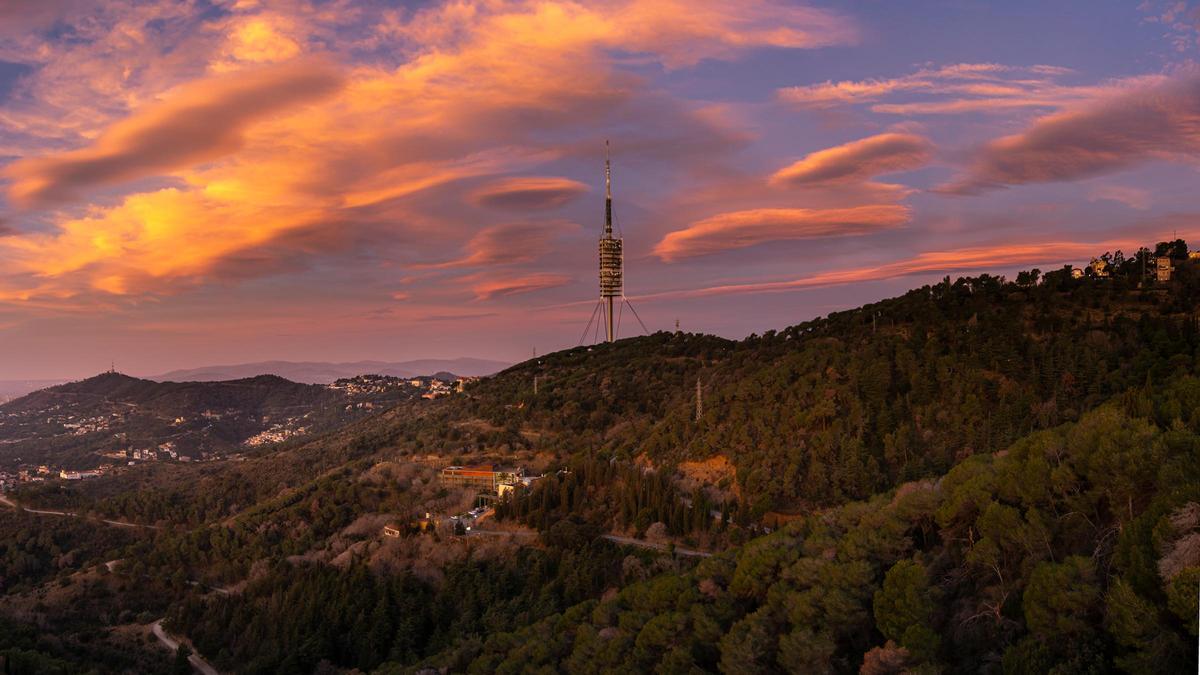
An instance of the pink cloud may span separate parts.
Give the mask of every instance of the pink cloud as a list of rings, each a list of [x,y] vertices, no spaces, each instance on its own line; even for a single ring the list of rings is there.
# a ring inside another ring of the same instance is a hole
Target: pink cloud
[[[482,301],[496,298],[522,294],[564,286],[574,281],[571,277],[563,274],[537,273],[517,277],[493,279],[476,283],[472,288],[478,301]]]
[[[1190,69],[1171,78],[1147,80],[1135,87],[1121,89],[1070,109],[1038,119],[1022,132],[990,141],[977,152],[966,174],[941,189],[947,193],[968,194],[1002,186],[1074,180],[1114,172],[1157,159],[1193,161],[1200,152],[1200,70]]]
[[[512,210],[536,210],[557,208],[569,203],[589,190],[587,186],[577,181],[559,177],[514,177],[492,181],[471,193],[470,200],[477,205]]]
[[[656,246],[653,253],[668,262],[776,241],[863,235],[899,227],[909,221],[910,212],[907,206],[886,204],[824,209],[784,208],[756,209],[719,214],[695,223],[684,229],[669,233]]]
[[[864,180],[876,175],[916,169],[927,163],[932,153],[932,144],[922,136],[904,133],[884,133],[815,152],[773,174],[770,180],[772,184],[802,186],[840,184]]]

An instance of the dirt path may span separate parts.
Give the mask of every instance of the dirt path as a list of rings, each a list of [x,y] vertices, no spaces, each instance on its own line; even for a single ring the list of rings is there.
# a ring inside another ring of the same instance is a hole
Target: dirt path
[[[179,642],[171,637],[162,627],[162,618],[152,624],[152,631],[159,641],[170,650],[174,653],[178,648]],[[193,652],[188,659],[194,670],[205,675],[220,675],[219,671],[212,666],[193,650]]]

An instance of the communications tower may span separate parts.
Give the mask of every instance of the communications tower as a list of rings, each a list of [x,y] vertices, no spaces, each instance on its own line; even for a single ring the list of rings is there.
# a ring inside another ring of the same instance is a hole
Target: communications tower
[[[603,305],[606,341],[613,342],[616,338],[614,318],[614,298],[623,298],[623,239],[613,237],[612,211],[611,166],[606,140],[605,177],[605,222],[603,234],[599,241],[599,273],[600,295]]]
[[[614,236],[613,223],[613,208],[611,166],[609,155],[609,143],[605,141],[605,217],[603,233],[598,242],[600,300],[589,321],[580,342],[584,341],[598,313],[605,329],[605,340],[612,343],[617,339],[619,328],[619,315],[613,311],[627,305],[645,333],[649,332],[624,294],[623,275],[624,271],[622,238]],[[597,334],[599,329],[597,322]]]

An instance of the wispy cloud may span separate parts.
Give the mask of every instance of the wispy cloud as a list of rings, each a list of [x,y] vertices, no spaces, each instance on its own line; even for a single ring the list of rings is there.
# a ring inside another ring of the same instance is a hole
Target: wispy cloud
[[[467,243],[462,257],[442,263],[418,264],[415,268],[443,269],[527,263],[535,261],[550,251],[555,237],[581,229],[578,224],[562,221],[553,222],[501,224],[487,227],[475,234]]]
[[[664,261],[673,262],[683,259],[753,246],[767,242],[832,237],[858,236],[898,227],[909,221],[910,213],[909,208],[901,205],[886,204],[841,208],[819,209],[792,208],[758,209],[724,213],[699,221],[684,229],[669,233],[655,246],[654,253]]]
[[[477,282],[471,287],[475,294],[476,300],[482,301],[502,297],[522,294],[559,287],[570,283],[574,280],[567,274],[537,273],[522,276],[495,278]]]
[[[536,210],[558,208],[570,202],[588,191],[588,187],[580,182],[560,177],[515,177],[495,180],[482,186],[469,196],[476,205],[512,210]]]
[[[1089,191],[1088,197],[1090,201],[1112,201],[1120,203],[1137,210],[1145,210],[1151,207],[1152,199],[1149,190],[1133,187],[1113,185],[1103,185],[1096,187]]]
[[[1058,108],[1093,96],[1099,88],[1063,85],[1059,79],[1072,72],[1068,69],[1049,65],[1023,67],[992,63],[961,63],[937,67],[926,67],[900,77],[863,80],[827,81],[822,83],[784,88],[777,93],[781,100],[797,107],[809,109],[829,109],[843,106],[867,105],[872,112],[901,115],[959,114],[969,112],[1003,112],[1018,108]]]
[[[903,133],[884,133],[815,152],[773,174],[769,180],[775,185],[814,186],[848,183],[862,181],[877,175],[905,171],[921,167],[929,161],[933,147],[929,140],[919,135]]]
[[[986,144],[977,152],[965,174],[942,188],[946,192],[968,194],[1002,186],[1075,180],[1114,172],[1157,159],[1193,161],[1200,153],[1200,70],[1188,69],[1172,77],[1148,79],[1135,87],[1122,88],[1064,111],[1040,118],[1019,133],[997,139]]]

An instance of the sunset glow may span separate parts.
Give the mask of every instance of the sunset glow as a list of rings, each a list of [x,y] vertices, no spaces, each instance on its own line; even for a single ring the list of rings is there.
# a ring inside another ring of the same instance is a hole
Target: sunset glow
[[[403,3],[360,0],[14,1],[0,6],[0,379],[82,377],[110,366],[140,375],[211,363],[273,359],[338,360],[470,356],[511,361],[576,344],[596,297],[596,243],[603,221],[605,139],[611,142],[617,226],[625,239],[626,291],[651,330],[675,327],[738,337],[885,297],[941,277],[1085,263],[1094,255],[1179,236],[1194,239],[1196,162],[1200,155],[1200,72],[1195,15],[1166,2],[1078,4],[1073,12],[1026,2],[1001,21],[984,4],[832,3],[624,0],[616,2],[465,0]]]

